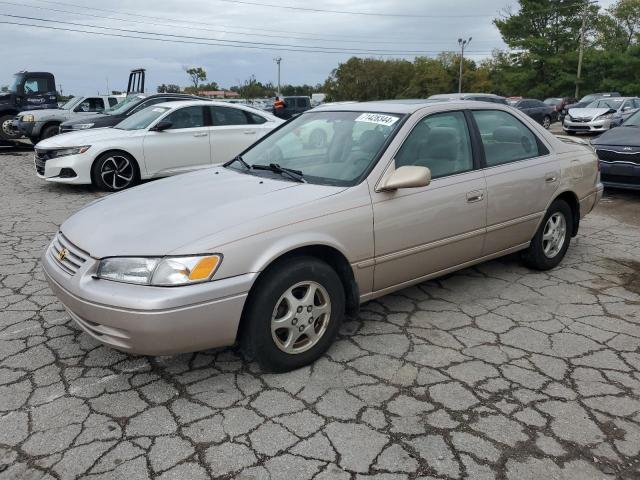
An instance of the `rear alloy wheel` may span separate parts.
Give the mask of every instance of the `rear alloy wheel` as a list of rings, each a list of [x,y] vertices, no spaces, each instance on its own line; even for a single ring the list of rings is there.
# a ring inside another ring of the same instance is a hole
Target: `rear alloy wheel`
[[[546,214],[528,249],[523,252],[522,257],[524,262],[528,267],[539,270],[548,270],[553,268],[559,264],[565,255],[570,243],[570,239],[572,235],[572,211],[568,204],[563,200],[560,199],[553,202]]]
[[[329,265],[313,257],[297,256],[282,261],[272,267],[263,274],[253,288],[244,313],[243,330],[240,334],[240,342],[243,350],[248,357],[255,359],[265,371],[283,372],[302,367],[314,361],[324,353],[331,344],[339,329],[345,310],[345,294],[341,279]]]
[[[130,155],[123,153],[107,153],[98,158],[94,164],[92,171],[92,178],[94,185],[101,189],[109,191],[119,191],[131,187],[137,183],[137,168],[134,160]]]
[[[11,140],[20,139],[21,135],[17,130],[12,127],[12,122],[15,117],[14,115],[2,115],[0,118],[0,139]]]
[[[551,119],[549,116],[545,116],[543,119],[542,125],[545,129],[549,129],[551,125]]]

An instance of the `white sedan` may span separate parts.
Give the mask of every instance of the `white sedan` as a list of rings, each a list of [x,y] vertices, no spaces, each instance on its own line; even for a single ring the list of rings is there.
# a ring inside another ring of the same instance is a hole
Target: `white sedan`
[[[134,185],[140,180],[172,175],[225,162],[235,157],[260,138],[282,123],[281,119],[262,111],[242,105],[205,101],[178,101],[153,105],[131,116],[112,128],[93,129],[63,134],[39,142],[35,148],[35,166],[38,176],[48,181],[71,184],[92,184],[104,190],[115,191],[124,189]]]

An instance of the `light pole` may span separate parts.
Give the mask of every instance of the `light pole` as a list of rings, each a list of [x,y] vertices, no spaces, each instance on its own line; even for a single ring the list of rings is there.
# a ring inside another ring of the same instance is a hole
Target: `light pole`
[[[462,93],[462,83],[463,67],[464,53],[465,47],[469,45],[472,39],[472,36],[467,39],[458,38],[458,43],[461,49],[461,54],[459,70],[459,82],[458,93]]]
[[[281,74],[281,70],[280,68],[282,59],[281,57],[278,57],[274,58],[275,63],[276,62],[278,70],[277,83],[277,96],[280,97],[280,92]]]

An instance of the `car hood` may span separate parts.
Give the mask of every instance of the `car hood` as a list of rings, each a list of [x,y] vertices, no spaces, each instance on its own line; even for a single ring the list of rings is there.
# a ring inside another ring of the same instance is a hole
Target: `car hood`
[[[89,117],[85,116],[79,119],[68,120],[62,124],[65,126],[73,125],[77,124],[94,123],[94,128],[105,126],[112,126],[120,122],[123,118],[122,116],[118,116],[105,114],[99,114],[97,113]]]
[[[47,109],[43,109],[31,110],[22,111],[17,115],[20,116],[27,114],[34,115],[36,120],[42,116],[54,114],[59,114],[62,112],[68,112],[68,110],[57,108],[58,109],[52,108]]]
[[[60,229],[69,240],[95,258],[111,256],[160,256],[170,254],[178,249],[184,250],[199,240],[248,222],[262,220],[271,214],[338,193],[345,188],[339,187],[305,184],[244,174],[221,167],[214,167],[148,183],[126,191],[105,197],[89,205],[65,221]]]
[[[46,139],[37,144],[37,148],[41,148],[45,149],[86,145],[91,145],[92,143],[115,139],[120,139],[124,137],[135,136],[145,132],[144,130],[122,130],[110,128],[99,128],[69,132]]]
[[[626,146],[640,146],[640,127],[632,127],[623,125],[622,126],[609,130],[605,132],[591,142],[594,145]]]
[[[569,110],[569,115],[576,118],[588,118],[590,119],[607,113],[612,110],[608,108],[573,108]]]

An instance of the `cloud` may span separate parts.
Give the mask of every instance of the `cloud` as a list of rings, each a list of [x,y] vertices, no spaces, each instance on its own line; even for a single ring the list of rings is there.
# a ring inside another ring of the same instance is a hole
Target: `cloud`
[[[151,0],[101,2],[96,0],[46,2],[42,0],[23,0],[22,6],[0,5],[0,12],[95,26],[238,41],[380,51],[389,50],[396,52],[456,50],[458,36],[474,36],[468,51],[471,58],[478,59],[488,56],[493,49],[505,47],[490,20],[515,0],[429,0],[406,0],[399,2],[392,0],[323,0],[317,7],[326,9],[434,15],[478,14],[477,18],[429,18],[373,17],[305,12],[229,3],[216,0],[193,0],[187,3],[177,0]],[[66,93],[87,94],[105,90],[107,76],[111,88],[125,89],[130,68],[147,68],[147,89],[152,90],[160,83],[189,84],[182,65],[203,66],[211,79],[228,88],[254,74],[258,80],[275,82],[277,73],[273,57],[282,56],[282,82],[296,84],[322,82],[339,63],[351,57],[350,53],[290,52],[273,45],[262,45],[262,49],[237,48],[215,45],[198,45],[112,37],[8,25],[1,25],[0,44],[4,45],[0,67],[0,84],[9,83],[11,74],[22,69],[52,71]],[[134,34],[110,30],[114,33],[129,35]],[[87,28],[67,25],[68,28]]]

